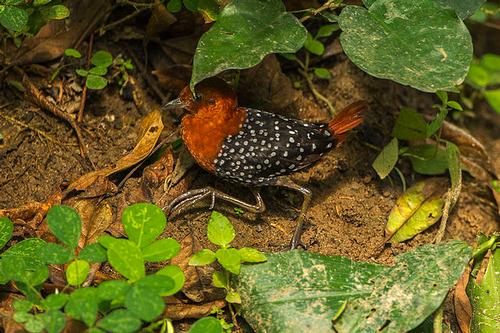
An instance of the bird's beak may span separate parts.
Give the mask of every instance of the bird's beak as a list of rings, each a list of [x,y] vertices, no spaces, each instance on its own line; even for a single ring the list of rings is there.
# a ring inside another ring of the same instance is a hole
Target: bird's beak
[[[186,106],[184,104],[179,97],[169,102],[162,106],[162,109],[165,110],[170,110],[174,109],[183,108]]]

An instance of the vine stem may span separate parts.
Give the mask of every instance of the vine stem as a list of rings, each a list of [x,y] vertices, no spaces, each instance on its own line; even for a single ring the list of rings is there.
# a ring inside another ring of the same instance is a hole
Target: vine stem
[[[333,115],[336,113],[336,110],[328,99],[320,93],[319,93],[314,85],[310,76],[307,72],[304,71],[299,69],[299,73],[304,77],[307,83],[309,88],[313,94],[316,99],[318,99],[322,101],[328,106],[330,114]]]
[[[318,8],[312,11],[312,13],[301,18],[298,20],[302,23],[315,16],[325,10],[330,9],[334,9],[340,6],[340,3],[336,3],[338,2],[335,0],[328,0],[328,1]]]

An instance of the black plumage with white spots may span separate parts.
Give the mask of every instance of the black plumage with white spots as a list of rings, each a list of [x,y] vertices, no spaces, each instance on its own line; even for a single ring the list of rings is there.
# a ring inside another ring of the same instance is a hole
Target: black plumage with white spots
[[[337,142],[334,135],[328,130],[328,124],[315,124],[287,118],[279,115],[252,109],[247,109],[247,118],[236,135],[228,136],[224,141],[217,158],[214,162],[216,175],[229,181],[252,186],[272,185],[278,177],[289,174],[306,167],[318,160],[323,154],[334,148]]]

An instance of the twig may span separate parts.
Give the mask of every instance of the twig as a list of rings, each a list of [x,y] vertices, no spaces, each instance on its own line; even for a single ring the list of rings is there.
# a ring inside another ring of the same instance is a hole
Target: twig
[[[88,89],[86,84],[87,80],[87,78],[86,77],[83,83],[83,88],[81,100],[77,119],[77,122],[80,123],[83,121],[83,115],[86,103],[87,93]],[[94,33],[90,34],[90,38],[87,52],[87,56],[86,69],[88,70],[90,66],[91,57],[93,46],[93,45]]]
[[[316,99],[322,101],[328,106],[330,114],[333,115],[336,113],[336,110],[328,99],[320,93],[317,90],[309,75],[309,74],[304,71],[299,69],[299,73],[304,77],[307,83],[309,88],[313,94]]]
[[[104,26],[98,30],[100,34],[101,35],[105,33],[106,31],[110,30],[119,25],[135,17],[141,13],[145,10],[149,9],[149,7],[143,7],[145,8],[140,8],[135,10],[135,11],[128,15],[114,22],[108,24]]]
[[[325,10],[330,9],[334,9],[340,6],[340,2],[338,3],[334,0],[330,0],[326,2],[322,5],[322,6],[312,11],[312,13],[301,18],[299,21],[302,23],[315,16]]]

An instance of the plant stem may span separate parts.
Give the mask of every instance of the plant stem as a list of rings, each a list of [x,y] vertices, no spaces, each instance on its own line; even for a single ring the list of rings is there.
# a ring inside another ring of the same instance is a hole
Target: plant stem
[[[309,88],[313,94],[315,98],[320,100],[322,101],[328,106],[330,114],[333,115],[336,113],[336,110],[328,99],[320,93],[319,93],[315,87],[309,74],[303,70],[299,70],[299,73],[305,78]]]
[[[433,326],[433,332],[436,333],[442,333],[442,326],[443,316],[444,304],[441,304],[441,305],[435,313],[434,315]]]
[[[330,9],[334,9],[340,6],[340,3],[343,1],[333,0],[328,0],[328,1],[318,8],[312,11],[312,13],[301,18],[299,21],[302,23],[315,16],[325,10]]]

